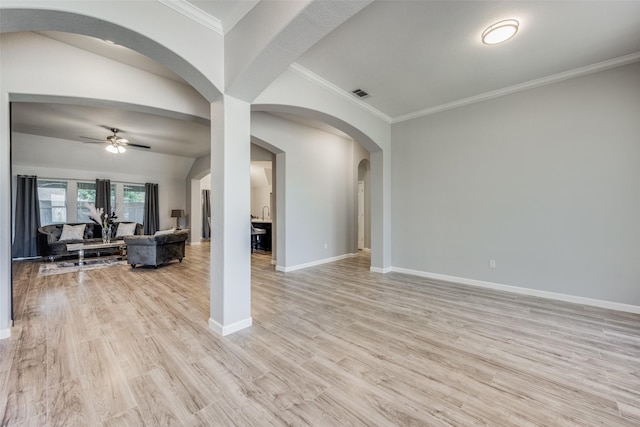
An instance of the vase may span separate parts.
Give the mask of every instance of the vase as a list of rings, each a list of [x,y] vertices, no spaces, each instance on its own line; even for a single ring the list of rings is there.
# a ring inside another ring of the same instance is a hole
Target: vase
[[[107,226],[102,228],[102,240],[104,244],[110,243],[111,235],[111,226]]]

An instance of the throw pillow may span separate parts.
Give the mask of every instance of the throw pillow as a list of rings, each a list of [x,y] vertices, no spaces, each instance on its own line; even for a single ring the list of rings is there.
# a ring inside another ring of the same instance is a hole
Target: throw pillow
[[[123,222],[119,223],[118,224],[116,235],[115,238],[121,237],[135,235],[136,227],[137,223],[121,223]]]
[[[59,241],[71,240],[83,240],[86,224],[72,225],[64,224],[61,235]]]
[[[175,230],[176,229],[172,228],[167,230],[158,231],[154,234],[155,236],[160,235],[171,234],[175,232]]]

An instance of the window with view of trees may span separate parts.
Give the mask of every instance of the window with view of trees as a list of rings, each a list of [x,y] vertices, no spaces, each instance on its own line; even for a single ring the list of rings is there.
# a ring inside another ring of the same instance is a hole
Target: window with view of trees
[[[120,216],[120,214],[118,211],[118,207],[116,199],[116,184],[111,184],[110,193],[110,203],[112,208],[112,212],[117,212],[118,216]],[[121,221],[123,219],[119,218],[118,217],[117,221]]]
[[[95,205],[96,197],[96,186],[95,182],[68,180],[44,179],[38,179],[38,190],[41,220],[42,225],[71,222],[89,223],[93,221],[87,215],[86,204]],[[143,225],[144,217],[145,185],[133,184],[112,183],[110,191],[111,208],[117,215],[116,221],[137,222]],[[71,206],[71,211],[68,211],[68,206]]]
[[[121,214],[121,221],[137,222],[142,224],[144,220],[145,185],[136,185],[124,184],[123,195],[123,208]]]
[[[93,222],[92,221],[87,214],[87,209],[85,208],[85,204],[95,205],[96,195],[96,186],[95,182],[77,182],[77,221],[80,222]],[[111,184],[110,194],[112,211],[116,211],[116,184]]]
[[[42,180],[38,180],[38,191],[41,225],[45,225],[57,223],[65,223],[67,220],[67,204],[66,200],[67,192],[67,181]]]
[[[85,204],[94,205],[96,196],[96,186],[95,182],[77,182],[77,222],[92,222],[87,213],[87,209],[85,208]]]

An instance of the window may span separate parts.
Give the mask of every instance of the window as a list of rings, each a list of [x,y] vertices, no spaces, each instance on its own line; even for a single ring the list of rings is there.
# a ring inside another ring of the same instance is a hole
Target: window
[[[112,210],[112,212],[114,212],[119,216],[120,216],[120,212],[119,214],[118,209],[116,198],[116,184],[111,184],[110,193],[110,203]],[[117,220],[121,220],[119,217]]]
[[[96,186],[95,182],[77,182],[77,222],[92,222],[92,221],[87,214],[87,210],[85,207],[86,202],[90,205],[95,205],[96,195]]]
[[[77,218],[78,222],[92,222],[92,221],[87,214],[87,210],[84,204],[88,203],[95,206],[96,196],[96,186],[95,182],[77,182]],[[116,211],[116,184],[111,184],[110,195],[112,211]]]
[[[121,221],[139,222],[141,225],[144,221],[144,212],[145,190],[145,185],[135,185],[125,184],[123,194],[123,206],[121,218]]]
[[[46,225],[56,223],[65,223],[67,220],[67,205],[66,201],[67,187],[67,181],[38,180],[38,193],[40,209],[41,225]]]
[[[87,214],[86,204],[95,205],[96,199],[96,183],[91,181],[60,180],[52,179],[38,179],[38,193],[40,202],[41,224],[43,225],[73,221],[84,223],[91,223],[92,221]],[[112,183],[110,191],[111,210],[117,214],[117,221],[122,221],[143,223],[144,217],[145,185]],[[73,210],[69,211],[67,206],[71,206]]]

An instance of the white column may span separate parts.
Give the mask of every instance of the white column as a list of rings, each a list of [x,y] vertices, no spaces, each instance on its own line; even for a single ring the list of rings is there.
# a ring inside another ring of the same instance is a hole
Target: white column
[[[385,273],[391,271],[391,202],[390,177],[391,165],[389,152],[377,151],[371,154],[371,169],[370,173],[371,181],[371,265],[370,269],[372,272]]]
[[[221,335],[226,335],[251,326],[250,223],[250,104],[228,96],[224,95],[211,104],[211,129],[212,217],[210,305],[211,315],[209,322],[209,327]]]
[[[276,192],[276,199],[275,204],[277,207],[277,213],[275,216],[275,230],[272,229],[272,235],[277,243],[275,248],[277,269],[283,272],[287,265],[286,252],[287,243],[286,240],[286,228],[285,224],[286,218],[286,154],[284,153],[278,153],[275,157],[275,168],[273,169],[275,172],[272,178]]]
[[[10,337],[11,317],[11,248],[13,231],[11,223],[11,179],[10,132],[9,107],[9,96],[4,90],[0,90],[0,231],[0,339]]]

